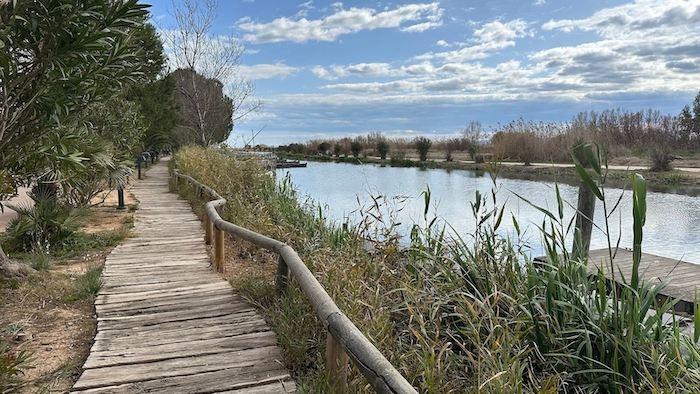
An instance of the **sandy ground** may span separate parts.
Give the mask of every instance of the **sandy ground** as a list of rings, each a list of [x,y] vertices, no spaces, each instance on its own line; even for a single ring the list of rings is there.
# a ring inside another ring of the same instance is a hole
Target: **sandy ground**
[[[9,222],[16,216],[16,212],[4,205],[6,204],[21,205],[27,204],[31,205],[33,202],[31,198],[27,194],[29,191],[29,189],[23,187],[18,189],[18,195],[9,199],[5,201],[0,202],[3,206],[3,210],[0,214],[0,232],[4,232]]]
[[[27,384],[23,392],[66,392],[80,374],[82,366],[92,344],[96,326],[93,302],[91,298],[75,300],[76,281],[90,267],[102,265],[109,250],[87,252],[67,261],[53,261],[49,270],[38,272],[26,280],[0,283],[0,337],[9,342],[16,351],[25,350],[31,353],[31,368],[26,370],[24,380]],[[133,216],[133,209],[116,211],[117,199],[116,193],[112,193],[101,205],[91,209],[92,213],[82,229],[86,233],[121,230],[130,224]],[[126,193],[126,205],[136,204],[130,193]]]

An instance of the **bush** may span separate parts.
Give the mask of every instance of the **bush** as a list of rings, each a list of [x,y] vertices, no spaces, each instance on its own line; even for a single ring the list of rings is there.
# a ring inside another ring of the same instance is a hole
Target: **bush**
[[[85,299],[97,296],[101,288],[102,284],[101,274],[102,270],[102,266],[92,266],[82,275],[76,280],[76,291],[74,299],[79,300]]]
[[[49,270],[51,263],[50,256],[42,251],[34,251],[30,256],[31,267],[36,270]]]
[[[428,153],[432,145],[432,141],[425,137],[417,137],[414,141],[414,145],[419,154],[420,160],[421,162],[425,162],[427,159]]]
[[[19,215],[8,224],[6,235],[7,249],[13,251],[24,251],[41,250],[48,251],[53,248],[59,247],[75,233],[86,211],[74,208],[62,203],[52,196],[30,195],[34,202],[34,206],[11,206]]]
[[[389,146],[388,142],[384,139],[382,137],[377,143],[376,147],[377,151],[380,156],[381,160],[385,160],[389,151]]]
[[[4,340],[0,339],[0,393],[9,393],[16,392],[24,386],[20,378],[24,375],[24,370],[30,367],[30,354],[24,350],[17,351],[13,351],[10,347]]]
[[[359,158],[360,154],[362,151],[362,144],[359,140],[355,140],[351,142],[350,146],[352,153],[355,158]]]
[[[672,171],[672,162],[675,158],[673,154],[667,149],[661,147],[657,147],[651,151],[651,158],[652,162],[651,169],[653,171]]]

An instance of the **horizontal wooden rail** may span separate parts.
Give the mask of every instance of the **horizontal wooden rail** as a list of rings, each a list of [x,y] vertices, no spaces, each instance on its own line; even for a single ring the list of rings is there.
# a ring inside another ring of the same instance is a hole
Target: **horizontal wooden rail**
[[[174,170],[172,174],[176,189],[179,179],[183,179],[198,190],[200,194],[207,194],[211,199],[205,206],[205,226],[213,226],[213,238],[207,229],[207,241],[214,243],[216,269],[222,271],[224,258],[223,237],[224,232],[253,243],[259,247],[272,251],[279,255],[277,278],[277,292],[284,292],[287,286],[290,271],[327,331],[326,369],[334,380],[335,392],[347,392],[347,359],[351,359],[373,388],[380,393],[418,393],[415,389],[342,312],[301,259],[293,248],[282,242],[226,221],[219,215],[217,208],[226,204],[226,200],[214,190],[191,177]]]

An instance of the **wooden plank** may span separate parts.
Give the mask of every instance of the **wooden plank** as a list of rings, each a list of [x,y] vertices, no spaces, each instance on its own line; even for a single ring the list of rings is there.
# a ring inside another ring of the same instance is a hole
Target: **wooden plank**
[[[264,320],[252,317],[251,320],[226,324],[210,325],[205,327],[189,328],[179,328],[170,330],[146,331],[114,337],[110,337],[105,334],[96,337],[93,345],[91,349],[94,351],[100,351],[122,349],[128,349],[135,342],[147,345],[158,345],[176,343],[188,343],[194,340],[198,340],[229,337],[256,332],[270,331]]]
[[[208,372],[249,367],[259,364],[271,363],[276,364],[277,360],[281,360],[281,353],[276,345],[267,347],[218,353],[192,357],[175,358],[147,363],[114,366],[86,369],[73,387],[77,390],[145,381],[170,377],[191,375]]]
[[[278,365],[268,363],[259,364],[248,367],[226,369],[189,376],[179,376],[153,380],[148,380],[139,382],[82,391],[82,393],[109,393],[113,394],[130,393],[176,392],[201,393],[222,392],[259,394],[266,393],[292,393],[296,391],[294,383],[290,381],[287,372],[280,369]]]

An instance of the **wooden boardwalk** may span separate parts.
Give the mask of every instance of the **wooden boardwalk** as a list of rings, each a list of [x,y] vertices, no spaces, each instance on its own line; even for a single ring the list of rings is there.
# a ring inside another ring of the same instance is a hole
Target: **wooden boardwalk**
[[[680,312],[693,313],[696,293],[700,296],[700,265],[645,253],[643,252],[639,271],[640,277],[651,283],[665,282],[667,286],[661,292],[663,296],[677,300],[676,310]],[[607,248],[589,251],[589,272],[597,275],[598,267],[602,268],[606,278],[611,279],[611,267]],[[621,283],[620,273],[624,276],[628,284],[631,278],[632,266],[632,251],[628,249],[619,249],[614,261],[616,281]]]
[[[131,191],[140,202],[135,221],[135,236],[119,246],[107,257],[103,274],[103,286],[95,302],[98,324],[96,337],[82,374],[73,387],[74,392],[140,393],[144,392],[195,393],[283,393],[295,391],[295,385],[281,362],[281,353],[274,334],[250,304],[234,293],[228,283],[211,270],[200,223],[187,203],[168,191],[168,174],[166,164],[161,163],[149,169],[146,179],[135,184]]]

